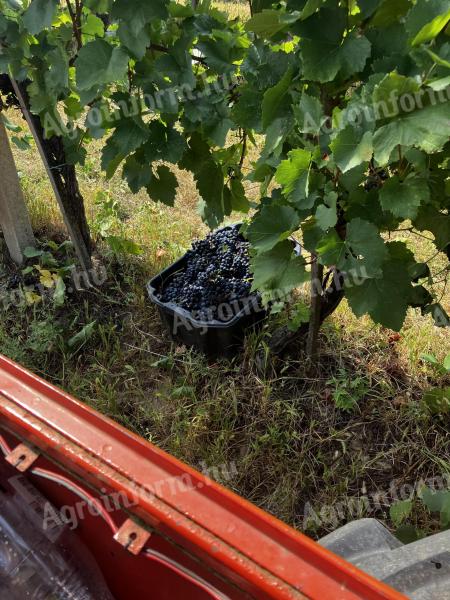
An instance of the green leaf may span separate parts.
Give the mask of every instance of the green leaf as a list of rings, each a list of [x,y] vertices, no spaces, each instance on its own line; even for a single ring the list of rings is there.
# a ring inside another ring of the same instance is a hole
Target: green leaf
[[[119,122],[112,136],[108,139],[108,143],[113,144],[116,149],[118,154],[125,156],[129,154],[146,142],[149,137],[149,130],[140,118],[136,118],[134,119],[124,119]]]
[[[440,364],[439,363],[437,359],[434,355],[430,354],[421,354],[420,357],[420,359],[431,364],[436,366]]]
[[[289,68],[283,77],[274,87],[270,88],[265,92],[262,105],[262,120],[263,128],[267,129],[269,125],[273,122],[278,115],[278,112],[283,103],[283,101],[286,97],[288,91],[292,80],[292,70]]]
[[[425,314],[431,314],[437,327],[450,327],[450,318],[440,303],[436,303],[428,306],[424,308],[422,312]]]
[[[423,403],[425,407],[429,410],[432,415],[446,415],[450,414],[450,387],[446,387],[444,388],[434,388],[425,393],[423,399]]]
[[[335,226],[337,222],[338,218],[337,213],[337,193],[333,192],[327,195],[324,200],[325,204],[321,204],[317,209],[315,214],[317,224],[322,230],[326,231],[330,228]]]
[[[408,524],[404,524],[399,527],[395,533],[395,534],[399,541],[406,545],[422,539],[425,535],[423,531],[419,530],[412,525]]]
[[[53,294],[53,300],[56,306],[60,307],[64,305],[66,297],[66,286],[64,282],[62,277],[58,277],[56,281],[55,288]]]
[[[450,371],[450,352],[444,359],[443,363],[444,369],[446,369],[449,373]]]
[[[15,144],[21,151],[29,150],[31,147],[30,141],[34,140],[33,139],[32,136],[27,135],[20,138],[16,136],[12,136],[11,138],[11,142]]]
[[[286,27],[286,24],[280,21],[281,12],[277,10],[268,9],[258,13],[254,14],[254,16],[246,22],[245,27],[246,31],[252,32],[262,37],[270,38],[281,31]]]
[[[83,345],[93,336],[97,322],[95,321],[84,326],[77,334],[73,336],[68,340],[68,344],[69,348],[75,348],[79,349]]]
[[[376,226],[359,218],[351,220],[347,227],[347,235],[345,240],[341,239],[333,229],[324,237],[320,241],[317,246],[317,252],[322,263],[330,266],[334,265],[339,269],[345,272],[354,272],[358,277],[363,267],[367,277],[376,277],[380,275],[383,263],[387,255],[387,248]]]
[[[157,169],[157,173],[153,175],[151,180],[147,187],[147,191],[149,195],[153,200],[161,202],[169,206],[173,206],[175,199],[178,186],[178,182],[176,177],[168,167],[164,165],[160,165]]]
[[[426,48],[426,52],[428,53],[435,63],[448,69],[450,69],[450,61],[447,60],[443,58],[429,49],[430,48]]]
[[[139,36],[144,26],[156,19],[165,20],[168,16],[168,0],[115,0],[111,12],[112,18],[125,22],[128,26],[132,35]]]
[[[108,141],[103,148],[101,160],[101,165],[102,169],[106,172],[106,176],[108,180],[113,176],[120,164],[126,156],[118,153],[117,148],[110,137]]]
[[[393,100],[393,96],[399,98],[405,94],[414,94],[420,90],[420,84],[413,78],[400,75],[395,71],[387,74],[379,83],[375,85],[373,93],[373,101],[376,103],[386,103],[389,109],[391,108]]]
[[[414,227],[421,231],[428,231],[432,233],[435,239],[435,244],[438,250],[443,251],[450,245],[450,215],[440,211],[432,205],[423,205],[420,208],[416,217],[413,222]]]
[[[308,306],[302,303],[298,303],[293,307],[294,311],[294,315],[293,315],[288,323],[288,329],[291,331],[297,331],[303,323],[308,323],[310,319],[310,310]]]
[[[411,0],[383,0],[383,1],[371,20],[370,23],[372,27],[384,28],[398,21],[400,17],[404,16],[409,10],[412,4]]]
[[[334,80],[340,72],[344,78],[348,77],[363,70],[371,52],[371,45],[368,39],[353,32],[344,37],[347,16],[344,8],[332,9],[325,8],[305,21],[297,28],[301,39],[301,53],[303,61],[303,79],[325,83]]]
[[[262,94],[257,92],[250,86],[243,86],[240,91],[240,95],[238,100],[232,109],[232,119],[241,127],[247,129],[261,131],[262,127]]]
[[[202,200],[199,206],[201,216],[208,224],[212,228],[217,227],[222,221],[225,215],[224,202],[224,175],[221,167],[213,160],[209,145],[208,145],[197,131],[189,141],[188,148],[179,164],[180,168],[186,169],[193,172],[195,181]]]
[[[390,517],[395,527],[399,527],[410,515],[412,511],[413,503],[411,500],[406,500],[397,502],[390,507]]]
[[[142,248],[131,240],[118,236],[108,236],[104,239],[108,244],[110,248],[115,254],[136,255],[141,255],[143,252]]]
[[[450,499],[450,491],[440,490],[436,492],[426,486],[424,486],[420,489],[419,494],[421,499],[424,504],[431,513],[437,512],[441,512],[445,510],[446,506]]]
[[[125,77],[127,70],[129,57],[122,48],[116,47],[101,39],[97,39],[82,47],[75,62],[77,79],[77,86],[79,90],[89,90],[95,87],[114,82]]]
[[[277,243],[288,238],[299,225],[299,218],[297,212],[292,208],[287,206],[265,205],[261,210],[253,219],[247,230],[246,235],[253,246],[259,252],[265,252],[272,249]]]
[[[138,33],[134,33],[132,29],[128,23],[123,21],[119,23],[118,32],[117,32],[121,43],[138,59],[142,59],[146,53],[148,47],[150,46],[151,38],[147,27],[143,27]]]
[[[434,39],[448,23],[450,18],[450,9],[448,4],[448,0],[422,0],[421,2],[417,2],[410,11],[406,20],[405,26],[412,39],[412,45],[416,46]]]
[[[326,0],[307,0],[307,1],[304,7],[301,12],[301,20],[305,20],[311,16],[320,8],[325,4]]]
[[[105,28],[103,21],[95,15],[91,13],[87,17],[85,22],[82,26],[81,30],[84,35],[90,37],[103,37],[105,32],[104,30]]]
[[[26,258],[32,258],[41,257],[44,253],[44,251],[34,248],[30,247],[26,247],[23,253]]]
[[[251,264],[254,275],[253,290],[259,290],[263,292],[270,291],[276,291],[281,295],[288,292],[309,280],[309,274],[305,268],[305,262],[303,257],[299,257],[294,254],[293,244],[287,239],[278,244],[268,252],[260,254],[253,258]]]
[[[58,0],[33,0],[23,15],[23,22],[25,27],[32,35],[36,35],[46,28],[50,27],[55,16],[57,8],[59,3]]]
[[[235,178],[231,180],[230,186],[231,198],[231,206],[232,210],[244,213],[248,213],[250,207],[249,200],[247,199],[244,187],[241,181]]]
[[[414,219],[417,215],[418,209],[422,204],[426,204],[430,198],[430,191],[426,180],[413,176],[401,181],[397,175],[385,182],[380,192],[380,199],[381,205],[384,210],[388,210],[395,216],[404,219]]]
[[[389,254],[382,266],[382,273],[380,278],[363,280],[355,282],[351,280],[346,286],[345,292],[350,306],[356,316],[360,317],[364,314],[369,314],[375,322],[396,331],[400,330],[405,319],[408,306],[408,300],[412,289],[410,277],[407,271],[407,266],[411,259],[406,256],[398,256],[398,243],[387,244]]]
[[[437,92],[444,90],[450,87],[450,76],[447,76],[442,78],[431,81],[428,84],[428,86]]]
[[[299,104],[294,107],[294,114],[298,124],[300,132],[316,135],[320,133],[322,126],[326,120],[326,118],[323,113],[323,108],[320,100],[303,92]]]
[[[308,174],[310,168],[312,155],[311,152],[303,149],[296,149],[298,150],[293,150],[288,153],[288,159],[281,162],[277,169],[275,176],[275,180],[283,187],[283,195],[288,196],[298,189],[299,182],[303,183]]]
[[[142,164],[134,155],[130,155],[126,161],[123,170],[123,177],[127,180],[130,190],[134,193],[138,193],[140,189],[147,186],[149,184],[152,177],[152,172],[150,164]]]
[[[372,138],[372,134],[369,130],[361,136],[361,133],[355,129],[352,125],[347,125],[343,130],[339,132],[335,139],[330,144],[336,164],[344,173],[365,162],[369,161],[372,157],[373,151]]]
[[[450,137],[450,121],[448,117],[449,102],[426,107],[408,114],[401,114],[389,123],[383,126],[376,131],[373,139],[375,158],[380,165],[386,165],[393,150],[398,145],[410,147],[415,146],[430,154],[441,149]]]
[[[163,161],[175,164],[180,161],[186,149],[186,143],[184,137],[173,127],[167,127],[160,121],[153,120],[146,126],[148,130],[148,139],[143,148],[147,162]]]

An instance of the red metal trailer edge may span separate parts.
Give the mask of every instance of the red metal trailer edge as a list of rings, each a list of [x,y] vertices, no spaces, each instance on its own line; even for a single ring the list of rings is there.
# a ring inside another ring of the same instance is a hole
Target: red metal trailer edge
[[[291,598],[374,599],[403,599],[403,595],[359,570],[306,537],[139,437],[6,358],[0,355],[0,426],[34,448],[64,471],[95,490],[121,493],[130,499],[129,515],[151,531],[157,531],[242,590],[243,597],[287,599]],[[187,481],[189,485],[179,488],[174,484]]]

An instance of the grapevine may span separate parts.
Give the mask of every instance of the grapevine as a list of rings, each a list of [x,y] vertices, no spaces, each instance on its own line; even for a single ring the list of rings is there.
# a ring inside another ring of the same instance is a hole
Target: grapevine
[[[108,179],[118,171],[134,193],[144,189],[153,200],[173,206],[177,193],[176,167],[192,172],[200,197],[199,212],[212,229],[236,211],[247,215],[245,234],[252,247],[253,290],[261,292],[267,301],[287,295],[313,275],[319,300],[313,298],[310,336],[315,337],[323,315],[329,315],[323,272],[335,271],[344,288],[330,290],[333,298],[345,297],[356,316],[369,315],[375,323],[400,331],[411,306],[433,316],[438,326],[448,325],[450,320],[434,288],[433,267],[417,258],[405,240],[394,235],[404,229],[432,238],[437,251],[450,256],[450,43],[449,38],[450,0],[288,0],[279,4],[264,0],[252,1],[252,17],[245,22],[230,19],[205,0],[194,4],[163,0],[0,0],[0,72],[26,85],[32,112],[40,118],[45,136],[62,136],[67,163],[83,165],[92,139],[103,139],[102,167]],[[301,229],[305,253],[300,257],[294,253],[288,237]],[[260,202],[251,203],[246,192],[248,182],[260,185]],[[205,298],[199,290],[193,290],[185,306],[201,306]]]

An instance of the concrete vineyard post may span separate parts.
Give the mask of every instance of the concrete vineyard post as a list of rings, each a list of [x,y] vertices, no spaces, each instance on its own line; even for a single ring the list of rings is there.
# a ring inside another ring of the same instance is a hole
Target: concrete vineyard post
[[[18,264],[22,264],[24,258],[23,253],[26,247],[31,247],[35,245],[35,241],[25,203],[8,137],[4,123],[0,119],[0,223],[11,258]]]

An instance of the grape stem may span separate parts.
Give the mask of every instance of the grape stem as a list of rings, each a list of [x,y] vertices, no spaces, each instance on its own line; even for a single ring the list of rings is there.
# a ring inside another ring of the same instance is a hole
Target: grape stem
[[[74,35],[77,43],[78,51],[82,48],[81,23],[81,16],[82,6],[79,1],[80,0],[75,0],[76,8],[76,13],[71,4],[70,0],[66,0],[66,5],[67,3],[68,10],[72,23]]]

